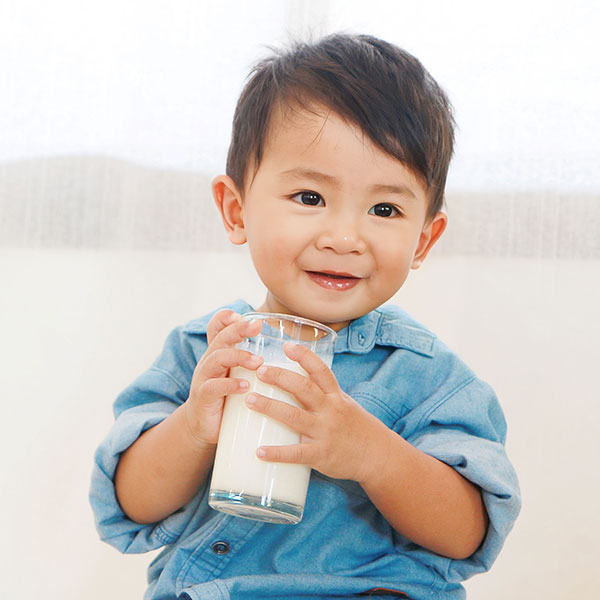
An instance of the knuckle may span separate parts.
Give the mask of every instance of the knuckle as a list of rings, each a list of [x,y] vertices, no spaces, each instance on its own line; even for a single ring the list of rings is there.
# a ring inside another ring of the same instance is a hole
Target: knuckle
[[[301,385],[301,389],[302,393],[307,394],[307,395],[311,393],[313,389],[313,384],[311,380],[304,376]]]
[[[214,395],[216,391],[217,384],[217,380],[215,379],[208,379],[203,383],[202,388],[203,392],[207,394],[208,395]]]
[[[224,349],[216,349],[207,356],[204,364],[206,369],[211,371],[218,367],[222,367],[224,363]]]
[[[330,371],[330,370],[324,362],[320,361],[319,362],[316,368],[316,369],[319,375],[323,376],[331,372]]]
[[[259,408],[262,412],[266,412],[270,411],[273,404],[273,400],[268,397],[260,395],[257,395],[255,404],[257,408]]]
[[[286,421],[292,426],[301,424],[301,414],[300,410],[292,405],[286,403],[282,410],[282,413]]]
[[[294,449],[293,454],[293,462],[300,464],[307,464],[307,450],[305,446],[301,445],[297,445]]]
[[[229,394],[237,389],[237,381],[232,379],[214,378],[210,378],[205,381],[202,387],[205,394],[209,396],[216,396],[220,397]]]

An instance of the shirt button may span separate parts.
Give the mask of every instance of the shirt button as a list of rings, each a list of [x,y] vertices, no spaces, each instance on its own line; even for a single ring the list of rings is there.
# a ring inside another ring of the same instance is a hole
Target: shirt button
[[[228,542],[224,541],[217,541],[212,544],[211,548],[214,553],[218,555],[223,555],[228,553],[230,549]]]
[[[358,334],[358,340],[360,345],[364,345],[366,339],[364,334],[360,332]]]

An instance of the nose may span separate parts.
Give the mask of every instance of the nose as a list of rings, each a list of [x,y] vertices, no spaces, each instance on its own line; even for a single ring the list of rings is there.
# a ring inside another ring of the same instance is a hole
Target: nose
[[[333,227],[325,231],[318,237],[316,245],[319,250],[331,250],[338,254],[363,254],[366,249],[366,243],[356,228],[348,227],[341,224],[331,226]]]

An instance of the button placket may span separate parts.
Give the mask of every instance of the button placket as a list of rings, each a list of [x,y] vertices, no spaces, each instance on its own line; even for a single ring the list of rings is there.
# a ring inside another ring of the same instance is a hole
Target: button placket
[[[206,532],[201,539],[193,539],[182,548],[191,552],[177,576],[177,588],[178,592],[200,581],[216,580],[242,547],[263,527],[265,523],[235,517],[221,513],[215,513],[214,518],[205,526]],[[223,542],[229,547],[228,551],[223,554],[217,554],[212,547],[219,542]]]

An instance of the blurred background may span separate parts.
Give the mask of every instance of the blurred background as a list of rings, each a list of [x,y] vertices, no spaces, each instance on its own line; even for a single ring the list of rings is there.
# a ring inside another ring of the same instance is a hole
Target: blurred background
[[[597,379],[600,290],[600,80],[599,5],[593,0],[507,0],[501,3],[432,0],[406,1],[266,0],[240,1],[163,0],[0,0],[0,387],[4,417],[0,422],[0,514],[7,539],[0,550],[5,597],[63,599],[142,598],[149,556],[122,556],[98,540],[87,498],[93,452],[111,426],[114,396],[153,361],[170,329],[238,297],[259,305],[264,293],[245,248],[229,246],[210,198],[210,178],[223,171],[235,103],[251,65],[272,47],[337,31],[371,33],[395,43],[416,55],[450,95],[458,124],[456,151],[447,187],[448,231],[421,270],[415,272],[393,300],[435,331],[498,391],[509,425],[508,450],[522,482],[523,512],[492,571],[467,582],[469,600],[596,598],[600,584],[597,569],[599,420]]]

